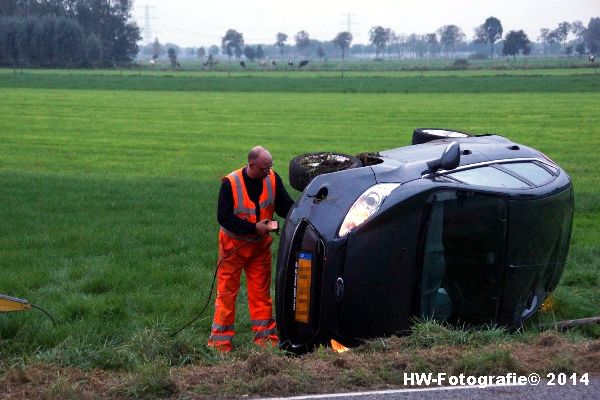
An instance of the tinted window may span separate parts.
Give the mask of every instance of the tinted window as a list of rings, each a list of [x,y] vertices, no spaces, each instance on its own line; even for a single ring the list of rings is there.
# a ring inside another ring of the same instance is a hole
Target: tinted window
[[[536,200],[524,201],[511,200],[510,242],[509,247],[509,262],[516,266],[541,266],[565,264],[569,240],[572,216],[571,192],[566,190],[554,196]]]
[[[507,173],[492,167],[488,166],[486,167],[476,168],[455,172],[447,175],[453,178],[468,184],[486,186],[498,187],[514,189],[520,189],[529,188],[528,184],[512,176]]]
[[[549,182],[556,177],[544,168],[534,163],[530,162],[522,162],[520,163],[514,163],[502,164],[501,167],[509,170],[525,178],[533,183],[537,186],[543,185]]]
[[[421,316],[445,321],[479,323],[493,320],[497,314],[496,291],[500,286],[498,282],[501,274],[507,214],[506,202],[500,198],[469,192],[443,191],[434,196],[423,245],[421,288]]]

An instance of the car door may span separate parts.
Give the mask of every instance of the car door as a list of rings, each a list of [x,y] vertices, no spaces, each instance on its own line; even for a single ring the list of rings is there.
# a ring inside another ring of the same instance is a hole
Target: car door
[[[424,318],[430,318],[442,321],[478,324],[493,321],[496,317],[502,291],[504,271],[504,252],[507,229],[507,199],[503,196],[464,190],[445,190],[437,192],[430,197],[431,209],[421,242],[420,257],[421,274],[420,287],[420,315]]]

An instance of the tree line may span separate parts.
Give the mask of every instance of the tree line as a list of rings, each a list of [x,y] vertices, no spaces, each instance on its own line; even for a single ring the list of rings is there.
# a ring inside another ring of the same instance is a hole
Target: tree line
[[[543,54],[597,54],[600,50],[600,18],[591,18],[587,26],[580,21],[559,23],[554,29],[544,28],[540,29],[539,44],[532,42],[522,30],[511,31],[504,34],[501,22],[497,17],[488,17],[483,24],[475,28],[472,41],[465,40],[467,36],[458,25],[446,25],[431,33],[405,35],[381,26],[373,26],[369,31],[369,44],[352,44],[353,37],[350,32],[340,32],[328,41],[313,40],[304,29],[291,38],[286,33],[277,32],[274,44],[252,45],[246,43],[242,33],[232,29],[226,31],[219,46],[215,45],[205,48],[191,49],[200,59],[216,57],[219,53],[228,58],[234,57],[252,60],[294,52],[297,57],[308,58],[313,54],[322,59],[335,52],[344,58],[349,54],[374,54],[376,60],[391,56],[419,58],[456,57],[457,53],[467,53],[479,58],[494,57],[495,52],[514,57],[519,54],[531,54],[534,45],[543,50]],[[139,28],[131,19],[132,0],[2,0],[0,4],[0,65],[46,67],[96,67],[130,63],[138,55]],[[172,65],[176,65],[180,48],[173,44],[162,45],[156,40],[141,51],[155,59],[167,53]],[[576,38],[569,42],[570,33]]]
[[[515,57],[520,54],[527,55],[536,50],[545,54],[556,54],[569,56],[576,53],[582,56],[587,53],[596,54],[600,51],[600,18],[591,18],[587,27],[580,21],[559,23],[554,29],[542,28],[537,42],[533,42],[523,30],[513,30],[505,33],[501,21],[497,18],[492,16],[476,27],[471,41],[466,40],[467,36],[458,25],[444,25],[434,32],[423,34],[400,34],[382,26],[374,26],[369,31],[369,44],[352,44],[353,38],[351,32],[339,32],[331,41],[321,41],[312,39],[307,31],[302,30],[290,38],[286,33],[277,32],[274,44],[249,45],[245,42],[243,33],[231,29],[227,30],[221,41],[220,46],[213,45],[208,48],[186,49],[200,58],[221,54],[229,59],[244,57],[249,60],[260,59],[264,57],[283,57],[284,54],[307,58],[312,55],[322,58],[335,53],[343,58],[349,54],[357,55],[372,54],[379,60],[394,55],[401,58],[424,58],[455,57],[460,53],[469,53],[474,58],[492,58],[500,54]],[[160,45],[157,38],[153,45],[142,50],[146,54],[152,54],[156,59],[170,48],[172,56],[184,50],[173,44]],[[574,36],[574,40],[568,41],[570,33]]]
[[[107,66],[130,63],[138,52],[137,42],[141,39],[139,29],[131,19],[131,0],[3,0],[0,4],[0,64],[14,66],[54,67]]]

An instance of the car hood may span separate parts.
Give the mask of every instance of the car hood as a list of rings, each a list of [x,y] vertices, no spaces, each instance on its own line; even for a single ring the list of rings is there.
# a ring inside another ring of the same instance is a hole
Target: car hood
[[[288,226],[295,226],[301,218],[309,220],[322,236],[328,238],[335,238],[340,225],[344,217],[357,198],[367,189],[377,183],[372,169],[368,167],[362,167],[318,176],[307,186],[302,195],[290,212],[288,218],[292,223]]]

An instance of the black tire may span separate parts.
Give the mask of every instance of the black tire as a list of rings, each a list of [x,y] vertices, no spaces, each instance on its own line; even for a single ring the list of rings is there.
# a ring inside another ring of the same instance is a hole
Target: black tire
[[[466,132],[459,131],[441,128],[418,128],[413,131],[412,141],[412,145],[426,143],[435,140],[443,139],[464,138],[472,136],[472,135]]]
[[[328,152],[317,152],[315,153],[308,153],[300,155],[292,159],[289,164],[289,181],[291,186],[298,191],[303,191],[313,178],[321,174],[339,171],[363,166],[362,162],[355,156],[340,153]]]

